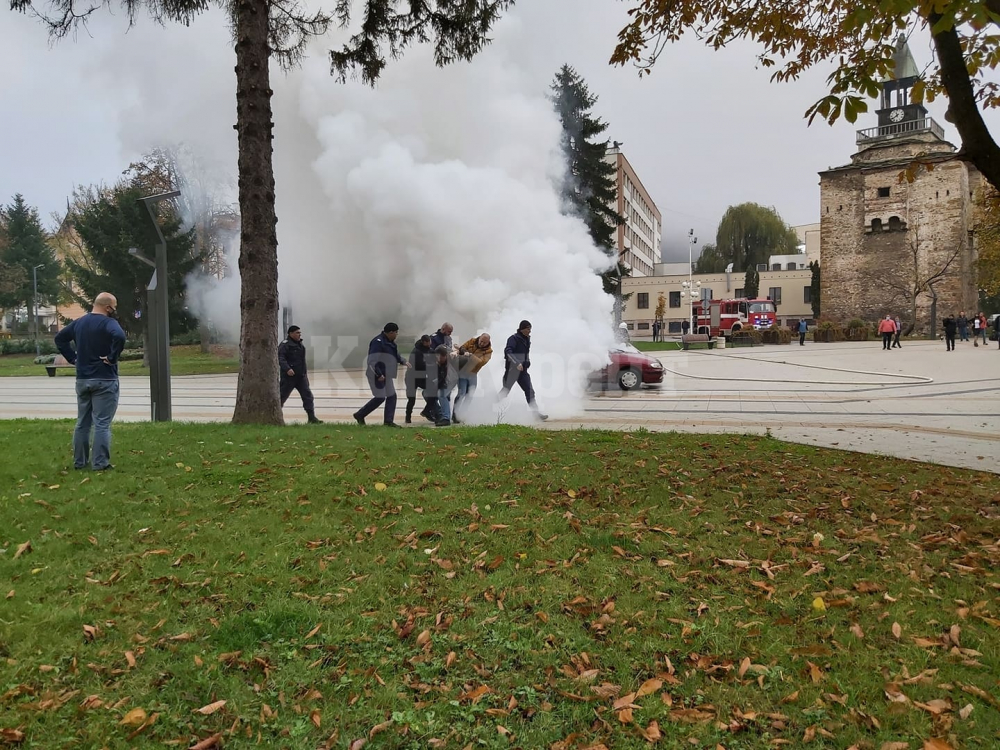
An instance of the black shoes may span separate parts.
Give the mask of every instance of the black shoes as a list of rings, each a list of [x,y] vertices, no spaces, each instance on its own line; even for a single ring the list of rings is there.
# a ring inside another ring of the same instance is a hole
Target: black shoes
[[[95,466],[94,470],[99,472],[106,471],[114,469],[113,465],[109,463],[109,464],[103,467],[97,468]]]
[[[393,428],[402,429],[401,425],[397,424],[393,422],[388,422],[383,424],[383,426]]]
[[[364,426],[366,423],[364,417],[360,416],[356,413],[352,415],[355,420],[359,425]]]
[[[405,423],[407,424],[411,424],[412,422],[412,420],[410,416],[406,416],[404,420]]]
[[[448,419],[441,419],[435,422],[435,427],[445,427],[451,425],[451,421]]]
[[[311,424],[322,424],[323,422],[314,415],[309,415],[308,419],[308,423]]]

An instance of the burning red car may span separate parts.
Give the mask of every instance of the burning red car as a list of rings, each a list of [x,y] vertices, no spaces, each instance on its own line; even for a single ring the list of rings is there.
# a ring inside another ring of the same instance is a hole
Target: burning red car
[[[611,362],[601,370],[594,374],[593,379],[599,382],[606,387],[616,382],[618,387],[626,391],[635,389],[644,384],[649,385],[654,385],[662,383],[665,370],[659,360],[641,352],[629,343],[619,343],[609,354]]]

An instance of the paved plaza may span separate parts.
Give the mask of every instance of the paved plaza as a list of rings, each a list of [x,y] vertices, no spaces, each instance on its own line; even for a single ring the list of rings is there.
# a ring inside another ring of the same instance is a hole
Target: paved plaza
[[[657,354],[667,371],[663,386],[634,392],[596,392],[584,399],[582,413],[570,419],[550,419],[545,429],[587,428],[753,434],[769,433],[784,440],[984,470],[1000,473],[1000,351],[994,341],[987,349],[960,342],[955,353],[947,353],[942,342],[916,342],[886,353],[878,342],[756,347],[713,351],[665,352]],[[0,378],[0,418],[71,418],[76,414],[73,378],[47,376],[28,378]],[[172,380],[174,419],[196,421],[229,421],[235,402],[236,374],[177,377]],[[360,371],[310,373],[319,417],[324,420],[350,422],[352,413],[369,397]],[[122,395],[117,420],[149,419],[149,385],[146,377],[122,377]],[[305,420],[296,393],[284,408],[288,422]],[[402,421],[402,397],[396,420]]]

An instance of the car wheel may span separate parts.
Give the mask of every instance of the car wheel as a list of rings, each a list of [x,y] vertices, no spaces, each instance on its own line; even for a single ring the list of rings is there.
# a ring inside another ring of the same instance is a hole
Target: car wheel
[[[621,389],[626,391],[635,389],[641,385],[642,380],[639,372],[634,369],[624,369],[619,371],[618,378],[618,384]]]

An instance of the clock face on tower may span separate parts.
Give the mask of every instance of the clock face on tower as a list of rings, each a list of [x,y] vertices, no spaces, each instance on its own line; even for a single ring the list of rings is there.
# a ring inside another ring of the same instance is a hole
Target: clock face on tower
[[[889,117],[891,121],[896,123],[901,122],[905,114],[903,109],[897,109],[899,108],[893,110],[889,113]]]

